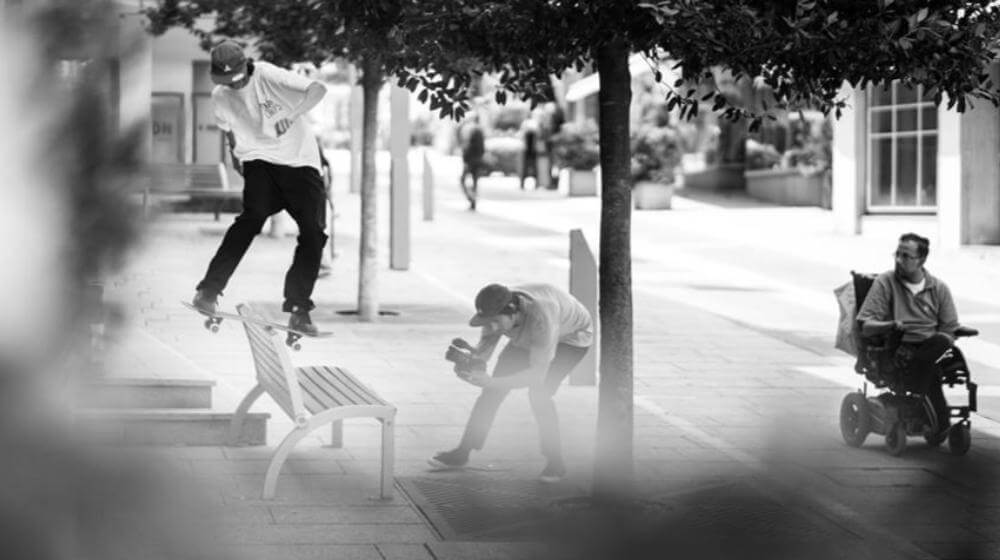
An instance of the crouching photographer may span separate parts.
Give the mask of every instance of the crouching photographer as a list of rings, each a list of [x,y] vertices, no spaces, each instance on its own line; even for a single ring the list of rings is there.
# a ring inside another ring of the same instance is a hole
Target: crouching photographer
[[[458,376],[463,378],[467,377],[473,373],[478,373],[485,374],[487,366],[486,360],[479,358],[475,348],[462,338],[455,338],[452,342],[445,354],[445,359],[455,364],[453,370]]]
[[[471,451],[481,449],[501,404],[511,389],[527,387],[531,406],[538,426],[542,453],[548,461],[539,478],[545,482],[555,482],[565,476],[566,470],[562,455],[558,416],[553,397],[562,382],[582,359],[593,342],[593,320],[583,304],[567,292],[549,284],[529,284],[511,288],[498,284],[490,284],[479,291],[475,301],[477,311],[468,324],[482,328],[479,342],[474,346],[460,338],[454,338],[444,357],[454,363],[454,371],[465,381],[483,389],[476,401],[458,447],[436,454],[429,462],[434,468],[460,468],[468,463]],[[498,343],[505,335],[509,340],[499,355],[491,375],[487,375],[487,363]]]

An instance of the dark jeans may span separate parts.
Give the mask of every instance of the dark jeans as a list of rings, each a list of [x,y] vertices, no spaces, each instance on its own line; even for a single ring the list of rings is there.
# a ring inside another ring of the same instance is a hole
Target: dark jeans
[[[527,154],[523,157],[520,178],[520,187],[523,191],[526,178],[530,177],[535,179],[535,188],[538,188],[537,156],[534,154]]]
[[[587,353],[588,349],[559,343],[543,384],[529,387],[529,399],[538,427],[542,454],[549,460],[562,461],[561,440],[558,417],[553,397],[562,381],[566,378]],[[510,390],[484,388],[475,403],[461,440],[460,447],[467,450],[482,448],[500,406]],[[498,357],[497,363],[493,371],[493,377],[506,377],[524,370],[528,367],[528,351],[507,344]]]
[[[942,387],[939,368],[936,364],[937,360],[952,346],[952,340],[946,335],[938,333],[918,343],[902,343],[896,353],[901,366],[906,372],[906,379],[905,384],[909,390],[922,394],[928,397],[938,417],[939,428],[947,427],[950,422],[950,411]]]
[[[298,225],[299,233],[292,263],[285,276],[283,311],[290,312],[295,307],[307,310],[315,308],[311,297],[318,274],[324,245],[327,239],[325,232],[326,216],[326,195],[323,181],[318,172],[310,167],[290,167],[257,160],[243,162],[244,189],[243,194],[243,211],[229,228],[197,289],[216,294],[221,293],[255,237],[261,230],[267,218],[282,210],[286,210]]]
[[[462,174],[460,178],[460,185],[463,193],[466,197],[472,207],[474,208],[478,193],[478,179],[482,172],[483,163],[481,159],[464,159]],[[466,186],[466,176],[471,174],[471,189]]]

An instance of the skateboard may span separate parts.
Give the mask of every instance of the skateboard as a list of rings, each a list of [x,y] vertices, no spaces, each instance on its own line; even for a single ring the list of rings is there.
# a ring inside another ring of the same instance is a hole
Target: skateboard
[[[208,313],[199,309],[187,302],[181,301],[183,306],[206,317],[204,327],[214,333],[218,332],[220,323],[226,319],[258,325],[269,331],[279,330],[287,333],[285,344],[297,352],[301,347],[298,341],[303,337],[314,338],[324,338],[333,336],[333,332],[321,331],[313,335],[290,328],[285,324],[224,312]]]

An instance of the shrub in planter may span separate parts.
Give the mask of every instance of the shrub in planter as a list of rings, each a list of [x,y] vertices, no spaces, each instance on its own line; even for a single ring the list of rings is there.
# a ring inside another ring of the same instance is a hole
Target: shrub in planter
[[[592,121],[587,121],[582,124],[572,123],[565,123],[557,134],[552,137],[554,160],[558,166],[578,170],[591,170],[599,164],[600,160],[598,136],[598,130],[596,124]]]
[[[523,143],[520,138],[505,136],[492,136],[485,139],[485,151],[483,161],[483,174],[489,174],[496,171],[506,175],[519,175],[523,148]]]
[[[771,145],[758,142],[749,138],[746,142],[746,169],[752,170],[761,169],[770,169],[779,165],[782,159],[781,154]]]
[[[656,126],[647,126],[639,129],[632,140],[631,174],[633,182],[647,181],[665,184],[671,184],[675,182],[676,169],[680,164],[682,155],[677,131],[670,127]]]
[[[682,153],[678,133],[673,128],[662,126],[646,126],[639,129],[632,139],[631,177],[633,181],[633,198],[636,209],[671,209],[677,167],[680,166]]]
[[[498,109],[493,118],[492,127],[499,131],[509,131],[513,132],[519,130],[523,122],[528,116],[530,111],[527,106],[511,105],[504,105]]]

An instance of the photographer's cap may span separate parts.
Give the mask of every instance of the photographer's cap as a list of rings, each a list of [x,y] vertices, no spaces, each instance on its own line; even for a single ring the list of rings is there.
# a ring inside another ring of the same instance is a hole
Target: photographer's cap
[[[211,62],[210,75],[213,82],[220,85],[230,85],[241,80],[246,76],[247,68],[247,59],[241,47],[233,41],[225,40],[211,50]]]
[[[500,284],[494,283],[486,286],[480,290],[475,299],[476,314],[470,320],[469,325],[474,327],[483,326],[493,317],[500,314],[513,300],[513,295],[509,288]]]

